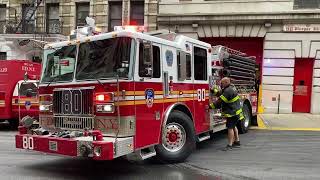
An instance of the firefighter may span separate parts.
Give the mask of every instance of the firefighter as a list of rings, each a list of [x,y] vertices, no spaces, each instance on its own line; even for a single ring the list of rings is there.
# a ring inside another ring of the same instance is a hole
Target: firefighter
[[[240,103],[240,98],[238,95],[236,88],[231,83],[230,78],[225,77],[221,81],[221,90],[216,86],[215,86],[211,89],[211,93],[216,96],[220,98],[214,102],[210,103],[210,108],[213,109],[221,108],[222,110],[222,114],[227,120],[226,126],[228,130],[228,144],[224,150],[226,151],[230,150],[234,147],[239,148],[240,146],[240,141],[237,127],[236,126],[239,120],[245,119],[242,113],[242,109]]]

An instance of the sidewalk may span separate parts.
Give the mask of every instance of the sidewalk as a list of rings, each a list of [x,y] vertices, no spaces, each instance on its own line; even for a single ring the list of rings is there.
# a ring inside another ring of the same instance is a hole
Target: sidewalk
[[[257,118],[258,126],[259,127],[252,127],[252,129],[257,129],[276,130],[287,130],[308,131],[320,131],[320,115],[316,115],[303,113],[293,113],[291,114],[259,114]]]

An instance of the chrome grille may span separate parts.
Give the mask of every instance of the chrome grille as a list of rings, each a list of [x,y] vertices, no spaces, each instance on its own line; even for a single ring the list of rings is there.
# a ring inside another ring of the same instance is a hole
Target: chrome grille
[[[65,116],[55,116],[54,119],[55,123],[55,127],[57,128],[66,129],[78,129],[76,130],[85,129],[93,129],[94,127],[94,117],[83,117]]]
[[[60,90],[55,90],[53,94],[53,113],[57,115],[92,115],[93,113],[93,89],[64,89]]]

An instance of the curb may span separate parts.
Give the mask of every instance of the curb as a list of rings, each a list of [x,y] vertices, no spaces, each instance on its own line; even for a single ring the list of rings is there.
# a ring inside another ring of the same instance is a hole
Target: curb
[[[294,128],[278,127],[270,127],[263,118],[259,115],[257,115],[257,120],[258,126],[256,127],[250,127],[250,129],[255,130],[263,130],[280,131],[320,131],[320,128]]]
[[[260,129],[267,129],[267,127],[263,118],[259,115],[257,115],[257,121],[259,130]]]

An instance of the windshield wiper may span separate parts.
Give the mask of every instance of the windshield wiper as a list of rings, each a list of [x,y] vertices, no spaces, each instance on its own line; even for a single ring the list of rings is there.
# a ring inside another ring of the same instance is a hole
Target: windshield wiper
[[[55,76],[57,77],[53,77],[48,83],[46,87],[46,89],[49,87],[52,82],[56,80],[59,76]]]
[[[89,73],[88,75],[92,78],[94,78],[105,90],[105,88],[102,82],[92,74]]]

